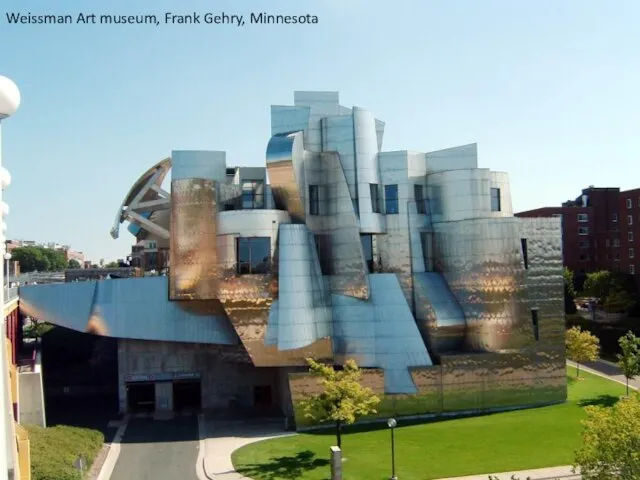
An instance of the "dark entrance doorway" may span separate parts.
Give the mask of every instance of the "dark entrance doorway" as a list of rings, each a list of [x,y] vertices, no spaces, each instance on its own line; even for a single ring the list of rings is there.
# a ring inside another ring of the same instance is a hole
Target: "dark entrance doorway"
[[[128,411],[132,412],[153,412],[155,409],[155,384],[151,382],[143,382],[139,383],[129,383],[126,385],[127,393]]]
[[[198,380],[179,380],[173,382],[173,399],[174,411],[195,410],[199,410],[201,406],[201,382]]]
[[[254,406],[258,408],[268,408],[272,406],[272,397],[271,386],[268,385],[264,386],[254,386]]]

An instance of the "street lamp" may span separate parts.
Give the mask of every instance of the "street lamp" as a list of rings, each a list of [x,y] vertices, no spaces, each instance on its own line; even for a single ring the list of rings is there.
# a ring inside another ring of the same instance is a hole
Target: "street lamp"
[[[391,431],[391,446],[392,468],[392,475],[389,480],[398,480],[395,470],[395,437],[394,433],[397,422],[393,417],[387,420],[387,424]]]
[[[6,262],[6,277],[7,277],[5,282],[8,287],[9,282],[10,272],[9,261],[11,260],[12,256],[10,252],[6,252],[4,255],[4,258]]]
[[[11,406],[7,404],[8,398],[8,387],[5,380],[7,368],[6,344],[2,341],[0,352],[0,471],[0,480],[6,480],[8,476],[8,463],[6,454],[8,445],[7,443],[11,425],[7,423],[7,412]],[[15,113],[19,107],[21,99],[19,89],[13,81],[6,77],[0,75],[0,168],[2,164],[2,154],[1,131],[2,121]],[[9,209],[7,204],[1,201],[2,190],[10,184],[10,175],[4,168],[0,176],[1,187],[0,192],[0,208],[3,216],[8,214]],[[0,217],[2,224],[3,230],[0,234],[1,245],[3,253],[6,249],[3,218]],[[0,291],[0,308],[4,308],[4,287]],[[5,339],[4,328],[4,317],[0,325],[1,339]],[[4,284],[4,272],[0,268],[0,284]]]

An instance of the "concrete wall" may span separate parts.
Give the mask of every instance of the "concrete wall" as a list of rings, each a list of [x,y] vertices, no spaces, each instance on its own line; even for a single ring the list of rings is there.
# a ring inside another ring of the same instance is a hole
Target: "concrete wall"
[[[241,347],[171,342],[161,342],[125,339],[118,339],[119,402],[121,412],[126,411],[127,405],[125,384],[127,375],[144,374],[154,374],[172,372],[191,372],[200,374],[202,397],[202,409],[225,409],[235,405],[242,407],[252,407],[254,398],[253,386],[271,386],[272,398],[275,405],[279,404],[278,381],[277,370],[273,368],[256,368],[250,362],[246,353]],[[156,404],[172,407],[168,399],[172,397],[170,382],[156,384]]]
[[[35,371],[37,372],[20,373],[19,378],[19,423],[24,425],[27,424],[37,425],[42,427],[46,427],[46,421],[44,403],[42,376],[42,371]]]

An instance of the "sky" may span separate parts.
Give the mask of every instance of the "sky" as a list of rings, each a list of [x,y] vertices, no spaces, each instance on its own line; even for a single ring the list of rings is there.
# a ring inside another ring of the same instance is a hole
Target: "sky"
[[[7,237],[60,242],[85,252],[92,261],[125,258],[135,240],[123,227],[117,242],[108,233],[128,189],[145,170],[175,149],[225,150],[228,165],[263,166],[270,132],[270,104],[293,104],[293,90],[337,90],[344,106],[361,106],[386,122],[383,150],[429,151],[477,142],[480,166],[510,173],[514,212],[562,203],[588,186],[640,188],[640,28],[640,3],[636,0],[481,0],[155,0],[3,0],[0,6],[0,74],[13,78],[22,92],[21,110],[3,122],[3,162],[14,179],[3,195],[10,207]],[[189,13],[194,11],[248,15],[252,12],[318,15],[318,25],[246,25],[240,28],[228,25],[8,25],[5,12],[41,14],[140,14]]]

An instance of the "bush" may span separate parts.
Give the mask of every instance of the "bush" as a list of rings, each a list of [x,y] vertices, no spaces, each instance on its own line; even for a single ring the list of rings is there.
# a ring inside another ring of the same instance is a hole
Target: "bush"
[[[80,480],[80,472],[74,468],[73,464],[79,456],[85,457],[87,462],[87,469],[90,467],[104,442],[104,435],[96,430],[59,425],[54,427],[44,428],[27,424],[30,442],[32,480]]]

